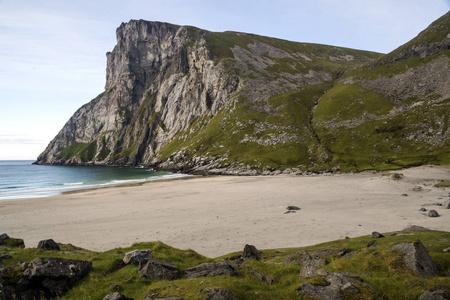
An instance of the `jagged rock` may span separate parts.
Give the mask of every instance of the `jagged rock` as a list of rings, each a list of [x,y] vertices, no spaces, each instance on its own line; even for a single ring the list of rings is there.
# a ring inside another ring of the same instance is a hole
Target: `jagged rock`
[[[134,300],[134,298],[129,298],[123,295],[118,292],[113,292],[115,293],[111,293],[104,296],[103,300]]]
[[[231,291],[227,289],[219,288],[221,289],[216,288],[218,289],[207,289],[207,294],[204,300],[233,300],[233,295]]]
[[[185,269],[183,274],[183,278],[196,278],[203,277],[226,276],[237,276],[237,271],[232,265],[225,261],[221,262],[213,263],[203,263],[197,266],[191,268]]]
[[[355,250],[348,253],[343,256],[342,258],[347,260],[352,258],[355,255],[362,251],[361,249],[357,249],[359,250]]]
[[[403,178],[404,176],[403,174],[399,173],[393,173],[390,175],[390,179],[395,180],[399,180]]]
[[[255,246],[246,244],[243,251],[243,258],[246,260],[259,260],[261,255],[261,253],[257,250]]]
[[[405,193],[401,195],[403,196],[404,197],[408,196],[409,195]]]
[[[88,261],[73,260],[69,259],[44,257],[34,259],[29,263],[25,262],[6,268],[0,270],[0,286],[3,286],[2,292],[6,299],[13,299],[15,296],[18,299],[28,299],[55,298],[67,292],[77,282],[89,273],[92,267],[92,263]]]
[[[412,191],[422,191],[422,187],[420,186],[417,186],[413,187]]]
[[[445,201],[444,202],[443,207],[446,209],[450,209],[450,199],[449,199]]]
[[[298,252],[291,254],[285,258],[284,263],[290,263],[305,264],[305,262],[311,260],[312,258],[307,252],[304,251]]]
[[[428,212],[428,216],[431,217],[439,217],[439,215],[437,211],[435,210],[431,210]]]
[[[145,249],[147,250],[134,250],[126,253],[123,259],[123,262],[126,264],[134,263],[136,264],[140,263],[145,260],[152,258],[152,254],[150,249]]]
[[[343,249],[329,249],[319,250],[312,253],[312,256],[322,257],[327,256],[342,256],[346,254],[347,252],[346,250],[342,248]]]
[[[428,278],[433,277],[438,275],[437,269],[428,252],[419,239],[415,243],[404,243],[398,244],[392,247],[392,249],[396,249],[401,251],[405,254],[403,259],[406,266],[408,268],[415,274],[424,277]]]
[[[318,276],[325,276],[330,275],[328,274],[330,273],[325,270],[317,268],[311,265],[305,265],[300,271],[300,278],[310,278]]]
[[[371,286],[355,279],[359,277],[352,274],[344,273],[331,273],[326,276],[325,280],[330,284],[326,286],[315,286],[311,284],[307,283],[303,283],[295,292],[299,295],[303,295],[311,297],[314,297],[318,299],[329,300],[344,299],[344,294],[343,292],[355,294],[359,293],[359,290],[353,285],[360,285],[372,288]]]
[[[450,295],[450,290],[446,288],[437,288],[432,291],[427,291],[420,295],[418,299],[419,300],[444,300],[449,299]]]
[[[138,269],[138,273],[142,274],[143,278],[147,279],[166,280],[174,280],[180,278],[181,274],[178,268],[174,264],[157,259],[153,258],[145,260],[140,263]]]
[[[44,240],[41,240],[38,244],[37,248],[39,249],[51,251],[60,251],[60,248],[58,244],[52,239],[48,239]]]
[[[375,238],[381,238],[386,237],[380,233],[376,231],[375,231],[373,232],[372,233],[372,237]]]
[[[320,267],[324,266],[329,263],[328,262],[326,259],[318,257],[314,257],[310,260],[308,260],[304,262],[304,265],[310,265],[316,267]]]
[[[420,226],[416,225],[413,225],[409,226],[402,230],[405,231],[414,231],[418,230],[416,231],[423,230],[428,230],[430,229]]]
[[[427,211],[427,209],[423,207],[418,210],[424,212]]]
[[[10,237],[5,233],[0,235],[0,246],[12,247],[23,248],[25,247],[23,240],[23,239],[12,238]]]

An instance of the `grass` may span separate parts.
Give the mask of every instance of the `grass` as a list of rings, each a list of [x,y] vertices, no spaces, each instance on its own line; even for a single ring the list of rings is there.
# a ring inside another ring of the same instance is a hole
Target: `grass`
[[[443,188],[450,187],[450,181],[443,181],[438,183],[434,186],[436,187]]]
[[[173,263],[181,270],[206,262],[220,261],[240,253],[233,253],[213,259],[202,256],[191,250],[180,250],[158,242],[138,243],[126,248],[118,248],[99,253],[79,248],[69,244],[60,244],[61,252],[54,252],[31,248],[20,249],[16,248],[0,247],[0,253],[10,254],[12,259],[3,260],[3,267],[14,265],[22,261],[29,261],[36,257],[59,257],[93,261],[93,271],[60,299],[101,299],[110,292],[109,288],[112,283],[119,284],[121,294],[141,300],[152,294],[159,298],[183,296],[187,299],[204,299],[207,288],[227,288],[232,292],[235,299],[299,299],[294,290],[304,282],[316,284],[324,284],[323,278],[299,279],[299,272],[302,266],[295,264],[283,264],[284,259],[290,254],[300,251],[306,251],[311,254],[315,250],[344,248],[348,251],[359,249],[363,250],[347,261],[335,256],[326,257],[330,263],[323,268],[331,272],[347,272],[358,275],[365,274],[361,279],[374,287],[374,290],[361,288],[361,294],[357,297],[367,299],[415,299],[423,292],[438,286],[450,286],[450,280],[443,275],[450,267],[450,257],[442,249],[448,247],[450,240],[450,233],[437,231],[411,231],[400,234],[388,233],[385,238],[376,239],[377,248],[366,248],[367,242],[373,239],[369,236],[338,240],[312,246],[300,248],[272,249],[264,250],[261,261],[244,261],[245,268],[238,269],[239,277],[213,277],[170,281],[158,280],[153,281],[141,280],[141,276],[136,272],[137,266],[131,265],[121,268],[117,268],[125,252],[137,249],[151,249],[154,257]],[[413,242],[420,239],[429,252],[433,260],[437,264],[440,276],[430,279],[425,279],[412,274],[403,264],[401,252],[390,249],[393,245],[404,242]],[[270,286],[258,280],[250,273],[248,267],[275,280]],[[13,273],[7,280],[15,281]]]
[[[67,147],[61,150],[57,156],[58,159],[63,159],[65,160],[70,159],[75,157],[80,158],[82,162],[87,162],[93,160],[96,154],[97,150],[97,143],[95,139],[93,142],[89,143],[83,143],[73,142]]]

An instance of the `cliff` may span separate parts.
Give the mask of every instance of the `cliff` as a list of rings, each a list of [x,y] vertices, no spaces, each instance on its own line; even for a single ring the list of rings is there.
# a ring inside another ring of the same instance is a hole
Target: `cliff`
[[[226,174],[249,174],[270,173],[277,170],[310,171],[338,170],[349,171],[376,168],[391,168],[424,163],[450,163],[448,123],[449,81],[448,13],[413,40],[388,55],[324,45],[299,43],[237,32],[211,32],[188,26],[178,26],[165,23],[132,20],[117,28],[117,45],[107,56],[106,90],[76,112],[38,158],[37,164],[77,164],[138,165],[169,170]]]

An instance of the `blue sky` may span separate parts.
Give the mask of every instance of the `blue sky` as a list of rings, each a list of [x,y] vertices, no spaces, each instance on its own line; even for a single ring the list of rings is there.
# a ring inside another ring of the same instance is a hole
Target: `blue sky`
[[[240,31],[275,37],[294,41],[326,44],[387,53],[409,40],[450,9],[450,0],[322,0],[308,1],[300,0],[218,1],[194,0],[190,1],[166,0],[99,0],[78,1],[64,0],[0,0],[0,159],[35,159],[79,107],[88,102],[104,90],[106,61],[106,52],[111,51],[116,43],[115,30],[121,23],[134,19],[161,21],[182,25],[190,25],[212,31]]]

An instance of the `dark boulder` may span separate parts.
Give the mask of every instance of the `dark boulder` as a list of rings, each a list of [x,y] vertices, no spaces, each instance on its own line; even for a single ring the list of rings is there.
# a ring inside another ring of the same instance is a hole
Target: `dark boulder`
[[[0,235],[0,246],[13,247],[20,248],[24,248],[25,246],[23,240],[23,239],[12,238],[10,237],[5,233]]]
[[[60,251],[60,248],[58,244],[52,239],[47,239],[45,240],[41,240],[38,244],[37,248],[39,249],[53,251]]]
[[[299,251],[301,252],[296,252],[287,256],[285,260],[284,261],[285,264],[291,263],[300,264],[306,264],[306,262],[310,261],[312,258],[308,253],[304,251]]]
[[[26,262],[2,269],[0,269],[0,286],[2,286],[2,294],[8,299],[14,296],[18,299],[27,299],[56,298],[61,296],[73,287],[77,282],[88,274],[92,267],[92,263],[88,261],[75,260],[59,258],[46,258],[35,258],[29,263]]]
[[[288,206],[286,209],[286,210],[291,211],[299,210],[302,209],[296,206]]]
[[[405,254],[403,259],[406,266],[408,268],[415,274],[427,278],[437,276],[438,274],[436,266],[432,260],[427,250],[419,239],[416,242],[412,243],[405,242],[405,243],[398,244],[392,247],[392,249],[400,250]]]
[[[111,293],[104,296],[103,300],[134,300],[133,298],[129,298],[123,295],[118,292],[113,292],[115,293]]]
[[[243,254],[243,258],[246,260],[259,260],[261,256],[261,253],[259,252],[255,246],[246,244],[244,248]]]
[[[220,288],[216,288],[212,289],[208,289],[206,290],[207,294],[205,298],[203,299],[208,300],[233,300],[233,295],[231,291],[227,289]]]
[[[424,292],[423,295],[422,293],[418,299],[419,300],[443,300],[450,299],[450,288],[446,287],[438,287],[433,290]]]
[[[347,252],[346,250],[342,248],[343,249],[329,249],[319,250],[312,253],[312,256],[316,257],[335,256],[342,256],[346,254]]]
[[[416,225],[413,225],[409,226],[402,230],[405,231],[417,231],[424,230],[428,230],[430,229],[420,226]]]
[[[439,217],[439,215],[437,211],[435,210],[431,210],[428,212],[428,216],[431,217]]]
[[[237,276],[237,272],[235,268],[229,263],[225,261],[221,262],[213,263],[203,263],[197,266],[190,268],[184,270],[183,278],[195,278],[203,277],[226,276]]]
[[[386,237],[380,233],[376,231],[375,231],[373,232],[372,233],[372,237],[375,238],[381,238]]]
[[[138,270],[138,272],[142,274],[144,278],[148,279],[167,280],[173,280],[177,279],[181,277],[180,271],[174,264],[157,259],[151,258],[147,260],[140,263]]]

